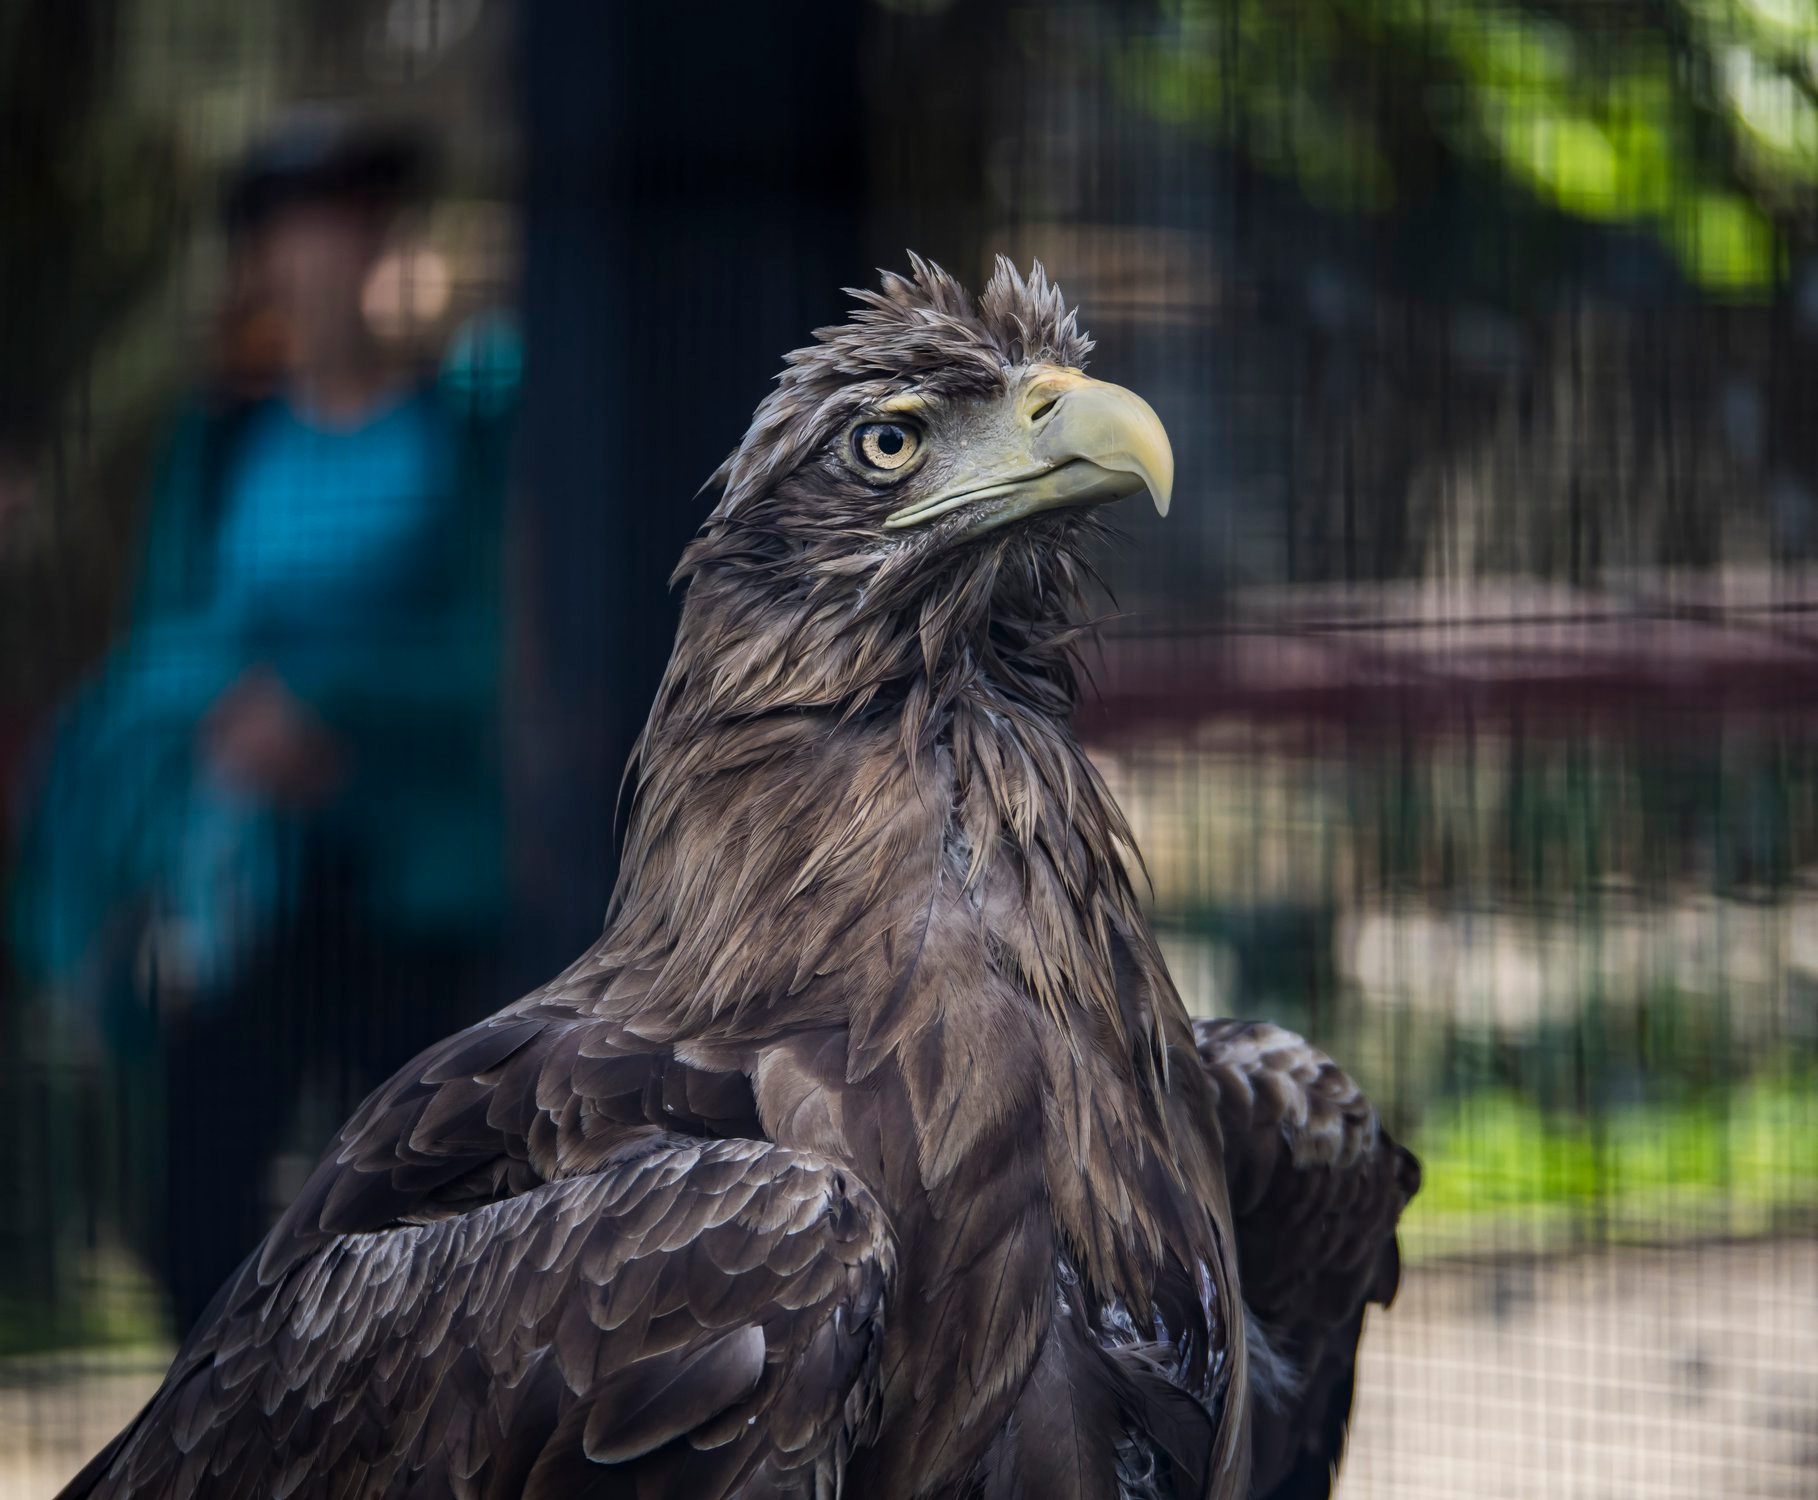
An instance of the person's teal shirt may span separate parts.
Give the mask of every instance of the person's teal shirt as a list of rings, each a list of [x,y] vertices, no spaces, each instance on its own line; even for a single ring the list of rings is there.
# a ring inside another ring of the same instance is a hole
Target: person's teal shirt
[[[179,420],[156,486],[132,621],[122,645],[64,712],[22,853],[12,926],[26,968],[48,982],[74,979],[121,924],[155,919],[181,938],[201,989],[217,991],[296,896],[305,821],[215,781],[194,753],[199,720],[222,690],[250,666],[269,666],[349,748],[354,778],[331,808],[308,821],[347,855],[375,930],[468,942],[497,927],[505,897],[498,735],[500,537],[512,413],[496,382],[475,382],[469,369],[395,400],[350,429],[326,428],[279,400],[217,411],[198,403]]]
[[[252,414],[228,479],[228,503],[217,545],[215,613],[222,630],[283,643],[383,630],[433,604],[438,587],[436,554],[453,484],[454,454],[438,408],[425,392],[394,401],[351,428],[329,428],[308,420],[283,401],[269,402]]]

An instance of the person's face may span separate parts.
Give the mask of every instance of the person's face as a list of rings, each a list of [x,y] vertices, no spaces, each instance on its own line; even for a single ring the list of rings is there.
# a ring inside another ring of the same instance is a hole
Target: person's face
[[[383,245],[384,217],[365,205],[327,201],[292,205],[278,211],[261,232],[258,256],[261,283],[275,308],[294,328],[320,334],[335,328],[355,326],[360,319],[362,290]]]

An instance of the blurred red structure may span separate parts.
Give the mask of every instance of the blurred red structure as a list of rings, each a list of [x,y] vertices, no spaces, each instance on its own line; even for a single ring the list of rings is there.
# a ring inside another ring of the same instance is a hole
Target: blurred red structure
[[[1093,665],[1101,691],[1082,706],[1081,729],[1098,743],[1115,743],[1222,719],[1323,720],[1416,734],[1482,721],[1585,729],[1601,720],[1654,723],[1688,715],[1803,716],[1818,711],[1818,570],[1736,570],[1638,577],[1626,586],[1595,589],[1517,580],[1457,585],[1417,582],[1370,587],[1305,586],[1239,592],[1227,618],[1158,631],[1107,625],[1101,666]]]

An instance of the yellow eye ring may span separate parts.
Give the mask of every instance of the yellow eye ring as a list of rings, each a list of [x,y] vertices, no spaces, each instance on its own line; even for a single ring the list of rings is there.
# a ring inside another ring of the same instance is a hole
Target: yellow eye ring
[[[920,433],[911,425],[900,422],[868,422],[855,427],[852,436],[852,450],[857,461],[866,468],[887,473],[901,470],[910,462],[919,448],[921,441]]]

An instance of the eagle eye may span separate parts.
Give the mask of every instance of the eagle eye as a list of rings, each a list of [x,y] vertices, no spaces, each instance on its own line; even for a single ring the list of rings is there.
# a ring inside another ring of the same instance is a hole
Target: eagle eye
[[[902,469],[911,461],[920,446],[921,438],[916,428],[904,422],[865,422],[854,429],[852,436],[852,449],[857,462],[869,470],[891,473]]]

